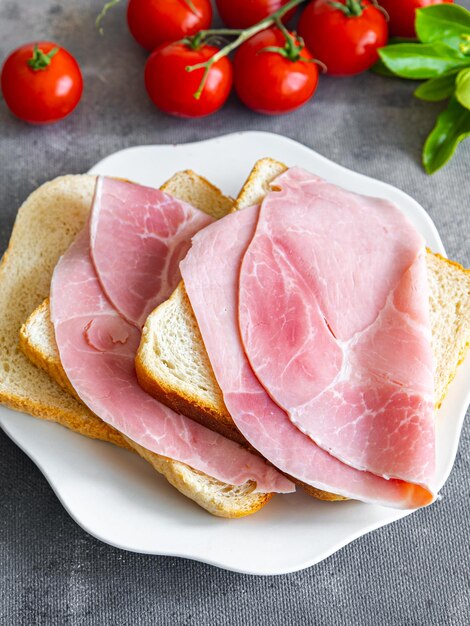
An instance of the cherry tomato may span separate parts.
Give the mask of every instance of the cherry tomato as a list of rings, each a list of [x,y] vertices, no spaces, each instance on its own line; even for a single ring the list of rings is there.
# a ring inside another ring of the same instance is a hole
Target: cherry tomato
[[[163,43],[179,40],[186,36],[195,34],[200,30],[209,28],[212,20],[212,8],[210,0],[129,0],[127,11],[127,19],[130,32],[139,44],[151,51]]]
[[[380,4],[387,12],[389,16],[389,31],[391,36],[410,38],[416,37],[415,26],[415,13],[416,9],[422,8],[427,6],[446,3],[453,3],[453,0],[380,0]]]
[[[52,123],[64,118],[74,110],[80,100],[83,88],[83,81],[79,66],[74,58],[68,51],[52,42],[38,42],[25,44],[12,52],[4,63],[1,74],[1,89],[6,103],[14,115],[27,122],[37,124]]]
[[[205,45],[195,49],[181,42],[175,42],[158,47],[150,56],[145,66],[145,82],[148,93],[155,105],[164,112],[181,117],[201,117],[209,115],[218,110],[225,102],[230,92],[233,80],[232,66],[228,57],[223,57],[212,66],[209,72],[203,89],[199,98],[193,97],[200,85],[205,69],[198,69],[191,72],[186,72],[186,67],[204,62],[211,58],[219,49],[213,46]]]
[[[250,27],[275,12],[287,3],[290,0],[216,0],[216,4],[221,18],[225,25],[230,28],[243,29]],[[287,22],[295,12],[295,8],[287,12],[283,17],[283,21]]]
[[[305,9],[300,19],[299,26],[299,32],[313,56],[325,64],[330,75],[353,75],[369,69],[378,59],[377,49],[385,45],[388,40],[388,32],[386,19],[382,12],[369,0],[337,0],[346,7],[344,11],[334,6],[327,0],[313,0]]]
[[[306,103],[314,93],[318,82],[318,69],[307,49],[300,46],[298,41],[293,40],[297,52],[293,53],[294,61],[278,52],[264,51],[267,47],[275,47],[283,49],[286,44],[286,40],[279,28],[270,28],[255,35],[240,46],[234,57],[235,88],[239,97],[245,105],[258,112],[266,114],[276,114],[285,113],[296,109]]]

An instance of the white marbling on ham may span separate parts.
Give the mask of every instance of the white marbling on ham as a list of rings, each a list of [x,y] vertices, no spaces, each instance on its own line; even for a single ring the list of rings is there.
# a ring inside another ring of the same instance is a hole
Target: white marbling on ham
[[[350,193],[299,169],[292,169],[275,180],[279,191],[269,193],[262,204],[255,233],[242,262],[239,290],[239,320],[243,345],[256,376],[277,404],[286,411],[294,425],[334,457],[359,470],[366,470],[382,477],[399,479],[432,491],[435,457],[433,364],[424,241],[396,206],[386,201]]]
[[[238,286],[241,261],[255,230],[259,210],[256,206],[230,215],[195,235],[192,247],[181,266],[184,282],[217,380],[223,392],[225,403],[237,427],[254,448],[284,472],[311,486],[368,502],[406,509],[427,504],[431,499],[430,493],[418,486],[397,480],[386,480],[368,472],[356,470],[339,461],[319,447],[290,421],[286,413],[273,402],[252,371],[243,349],[238,328]],[[296,380],[292,379],[290,384],[295,386]]]
[[[256,492],[288,492],[294,489],[293,484],[262,459],[233,442],[185,417],[177,414],[144,392],[137,382],[133,361],[141,338],[139,329],[122,318],[106,297],[97,278],[90,256],[89,231],[85,228],[56,266],[51,285],[51,315],[62,365],[72,385],[81,399],[95,414],[138,444],[156,453],[184,463],[225,483],[239,485],[249,481],[256,481]],[[133,272],[130,266],[126,272]]]
[[[202,228],[215,220],[211,216],[159,190],[107,177],[98,177],[91,213],[91,253],[93,262],[103,289],[111,302],[123,317],[140,328],[152,310],[172,293],[180,279],[179,264],[189,249],[192,236]]]

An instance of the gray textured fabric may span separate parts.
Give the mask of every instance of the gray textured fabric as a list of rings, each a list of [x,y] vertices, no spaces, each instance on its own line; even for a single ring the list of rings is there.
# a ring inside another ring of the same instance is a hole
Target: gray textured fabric
[[[279,577],[256,578],[226,572],[206,565],[175,558],[143,556],[119,551],[88,536],[70,519],[33,463],[4,434],[0,432],[0,624],[10,625],[197,624],[247,624],[462,625],[470,623],[470,424],[467,420],[454,469],[438,503],[399,522],[360,539],[323,562],[303,572]],[[214,117],[194,122],[168,118],[155,110],[145,94],[142,77],[145,55],[127,34],[123,6],[116,7],[107,17],[104,37],[97,36],[93,24],[102,0],[26,1],[0,0],[0,59],[13,47],[36,37],[55,40],[69,48],[82,64],[86,88],[79,108],[67,121],[51,127],[31,127],[13,119],[0,102],[0,254],[6,247],[17,207],[36,186],[60,174],[83,172],[106,154],[137,144],[189,142],[238,130],[255,129],[277,132],[300,141],[337,162],[400,187],[416,198],[429,212],[438,228],[450,257],[470,267],[469,167],[470,141],[462,145],[452,163],[432,178],[425,175],[420,165],[420,148],[441,105],[427,104],[412,98],[413,84],[367,75],[348,79],[323,78],[314,100],[295,115],[273,118],[259,116],[241,107],[235,97]]]

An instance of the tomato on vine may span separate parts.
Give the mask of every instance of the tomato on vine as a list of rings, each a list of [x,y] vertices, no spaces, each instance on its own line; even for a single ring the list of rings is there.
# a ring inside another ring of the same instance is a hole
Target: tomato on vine
[[[311,55],[300,40],[283,28],[274,27],[259,32],[242,44],[235,54],[234,63],[235,76],[234,81],[235,89],[242,102],[251,109],[264,114],[275,114],[286,113],[298,108],[307,102],[315,92],[318,81],[318,69]]]
[[[388,29],[385,14],[370,0],[313,0],[305,9],[300,19],[299,26],[299,31],[311,53],[326,65],[328,73],[332,75],[353,75],[369,69],[378,59],[378,48],[385,46],[388,40]]]
[[[209,28],[212,20],[212,6],[210,0],[129,0],[127,11],[127,19],[129,30],[138,43],[148,50],[151,51],[163,43],[175,41],[194,34],[201,30]]]
[[[191,41],[170,43],[162,45],[151,54],[147,61],[145,69],[145,83],[148,94],[155,105],[161,110],[169,114],[181,117],[203,117],[215,112],[225,103],[230,92],[233,80],[232,64],[226,55],[214,63],[206,70],[202,68],[197,68],[193,71],[188,71],[188,67],[200,65],[208,61],[220,50],[216,47],[198,42],[197,37]]]
[[[221,18],[225,25],[234,29],[245,29],[257,23],[261,20],[271,15],[282,7],[287,4],[288,0],[216,0],[216,4]],[[295,12],[295,8],[284,15],[283,21],[287,22]]]
[[[447,3],[453,3],[453,0],[380,0],[380,4],[387,12],[389,16],[389,30],[391,36],[407,38],[412,38],[416,37],[415,26],[415,13],[417,9],[433,5]]]
[[[43,124],[55,122],[68,116],[77,106],[82,94],[83,86],[83,80],[78,63],[66,49],[51,42],[42,42],[25,44],[12,52],[5,61],[1,73],[1,88],[6,104],[15,116],[27,122],[35,124]]]

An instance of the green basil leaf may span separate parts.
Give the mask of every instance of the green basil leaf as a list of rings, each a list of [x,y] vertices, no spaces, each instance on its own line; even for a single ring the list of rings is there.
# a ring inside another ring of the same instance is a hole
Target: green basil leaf
[[[411,79],[426,79],[435,77],[461,67],[470,66],[470,57],[464,57],[459,52],[448,46],[439,42],[429,44],[412,43],[392,45],[379,49],[379,55],[387,68],[400,77]]]
[[[457,49],[461,40],[460,37],[463,34],[470,34],[470,11],[461,6],[453,4],[439,4],[416,10],[416,30],[418,38],[425,43],[431,43],[436,41],[440,41],[452,46]]]
[[[423,151],[423,164],[427,173],[430,174],[434,173],[448,162],[454,153],[459,143],[470,136],[470,110],[463,108],[454,96],[450,101],[448,107],[439,115],[435,126],[426,140]]]
[[[379,58],[377,62],[372,66],[371,71],[376,74],[387,77],[396,77],[396,75],[389,69],[387,67],[381,59]]]
[[[457,99],[462,106],[470,110],[470,68],[467,68],[459,72],[457,76],[456,83],[456,89],[455,94]]]
[[[428,101],[439,101],[450,97],[454,93],[457,71],[452,71],[452,72],[430,79],[423,83],[415,90],[414,95],[418,98]],[[468,70],[462,70],[463,72]]]
[[[375,64],[370,68],[373,73],[383,76],[388,77],[395,77],[396,75],[389,69],[387,67],[381,59],[379,58]],[[415,43],[417,41],[409,38],[393,37],[389,37],[388,41],[388,45],[402,43]]]

